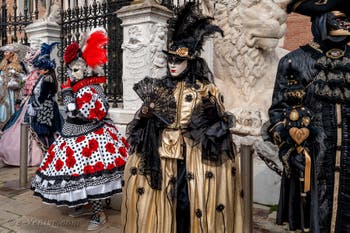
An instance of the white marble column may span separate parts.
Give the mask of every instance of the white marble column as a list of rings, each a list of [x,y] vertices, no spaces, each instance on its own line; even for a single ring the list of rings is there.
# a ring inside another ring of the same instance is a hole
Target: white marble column
[[[117,17],[122,20],[123,34],[123,42],[122,46],[123,52],[123,109],[110,109],[110,115],[114,122],[122,129],[133,117],[136,110],[140,107],[142,102],[133,90],[133,85],[147,76],[158,78],[162,77],[166,71],[166,57],[161,51],[166,48],[166,26],[167,20],[171,17],[172,12],[166,8],[150,1],[144,2],[134,2],[134,4],[124,7],[117,11]]]
[[[60,42],[60,27],[56,22],[47,20],[45,19],[39,19],[39,20],[29,25],[25,28],[25,30],[28,36],[30,45],[31,47],[36,49],[40,49],[40,45],[45,42],[49,44],[55,42]],[[55,59],[56,63],[56,64],[60,64],[60,60],[57,55],[58,49],[56,45],[55,47],[51,53],[51,58]]]

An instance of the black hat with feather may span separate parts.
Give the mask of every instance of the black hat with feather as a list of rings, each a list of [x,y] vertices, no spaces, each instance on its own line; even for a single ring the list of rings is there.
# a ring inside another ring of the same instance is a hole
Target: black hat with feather
[[[176,56],[178,57],[188,59],[193,59],[199,55],[203,47],[206,37],[218,32],[224,37],[224,34],[220,27],[210,24],[213,18],[204,16],[199,12],[198,7],[194,2],[187,2],[185,6],[178,11],[175,18],[171,19],[169,25],[169,32],[168,47],[167,51],[163,51],[168,55]]]
[[[292,0],[288,3],[287,8],[287,13],[294,12],[304,15],[313,17],[314,16],[318,16],[325,13],[333,11],[341,11],[349,16],[350,12],[350,1],[348,0]]]

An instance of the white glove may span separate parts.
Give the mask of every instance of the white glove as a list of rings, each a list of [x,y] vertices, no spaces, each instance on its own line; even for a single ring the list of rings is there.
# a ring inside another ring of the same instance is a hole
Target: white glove
[[[27,109],[27,114],[30,116],[35,116],[36,112],[32,105],[30,103]]]

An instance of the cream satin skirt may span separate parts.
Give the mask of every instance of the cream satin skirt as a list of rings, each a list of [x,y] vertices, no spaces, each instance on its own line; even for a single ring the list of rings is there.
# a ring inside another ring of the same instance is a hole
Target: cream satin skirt
[[[241,189],[241,185],[238,166],[229,160],[219,166],[211,166],[202,162],[201,151],[199,146],[193,146],[191,139],[185,139],[186,147],[186,164],[188,191],[190,204],[190,233],[243,233],[243,225],[242,200],[240,196]],[[162,190],[157,190],[151,189],[147,178],[139,173],[138,167],[140,162],[140,156],[134,154],[129,157],[126,165],[124,173],[123,201],[122,202],[122,233],[176,233],[176,196],[174,199],[172,194],[175,186],[171,179],[177,176],[177,160],[170,158],[161,158],[162,180]]]

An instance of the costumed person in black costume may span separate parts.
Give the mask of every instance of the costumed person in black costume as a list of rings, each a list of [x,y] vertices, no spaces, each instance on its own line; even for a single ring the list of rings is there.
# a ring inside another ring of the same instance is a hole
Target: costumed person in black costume
[[[288,54],[280,60],[276,80],[272,104],[269,110],[270,121],[271,125],[269,129],[270,136],[279,147],[279,154],[284,166],[284,173],[282,177],[280,199],[277,217],[277,224],[289,223],[290,230],[302,230],[302,232],[325,233],[350,233],[350,184],[348,178],[350,174],[349,163],[350,141],[349,135],[350,115],[350,50],[348,44],[350,40],[350,2],[346,0],[320,1],[312,0],[300,1],[292,0],[286,9],[305,15],[311,16],[312,24],[313,41]]]
[[[26,115],[25,120],[29,122],[31,127],[37,135],[40,140],[43,147],[47,148],[54,142],[55,138],[60,132],[62,128],[61,121],[61,117],[56,99],[56,95],[58,90],[58,84],[55,72],[56,65],[55,60],[50,58],[50,54],[57,42],[55,42],[50,44],[42,43],[40,53],[32,62],[34,68],[38,69],[39,76],[32,90]]]
[[[127,129],[128,139],[133,153],[128,159],[124,174],[125,185],[123,189],[122,214],[122,229],[124,233],[172,232],[185,233],[208,232],[212,233],[225,232],[243,232],[239,182],[234,149],[230,129],[233,125],[233,116],[224,110],[223,99],[212,79],[212,74],[203,58],[199,57],[205,38],[217,32],[223,34],[220,28],[210,23],[213,18],[205,17],[197,12],[198,7],[193,3],[187,3],[170,25],[171,35],[168,50],[164,51],[168,57],[168,74],[160,79],[146,78],[135,84],[134,89],[144,103]]]
[[[44,203],[55,204],[59,206],[77,207],[90,203],[92,207],[92,215],[87,230],[97,230],[108,220],[103,210],[102,201],[121,191],[121,183],[124,165],[127,158],[128,142],[121,135],[111,120],[107,118],[109,106],[102,86],[106,81],[106,77],[100,74],[100,69],[107,61],[107,54],[106,47],[108,40],[106,31],[102,28],[97,28],[90,33],[84,45],[80,48],[76,41],[65,48],[64,59],[72,76],[62,86],[63,101],[67,109],[67,118],[63,126],[62,133],[49,148],[32,182],[35,196],[41,197]]]

